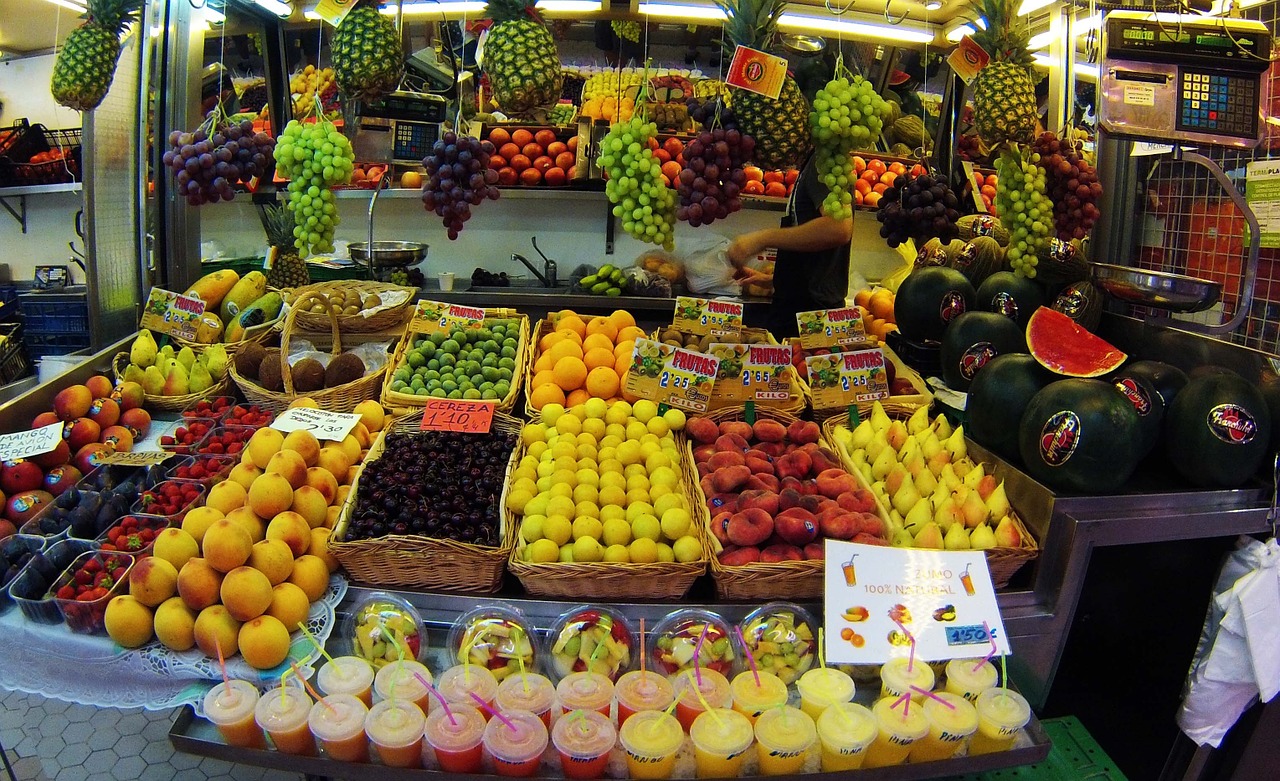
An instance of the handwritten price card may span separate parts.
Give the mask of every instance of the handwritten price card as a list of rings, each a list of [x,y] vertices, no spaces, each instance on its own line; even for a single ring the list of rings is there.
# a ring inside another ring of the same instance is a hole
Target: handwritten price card
[[[744,304],[737,302],[681,296],[677,297],[672,327],[683,332],[700,335],[727,336],[736,336],[741,332]]]
[[[479,434],[488,433],[491,429],[495,405],[493,401],[457,400],[428,398],[425,405],[420,430],[448,431]]]
[[[417,303],[409,325],[410,331],[414,333],[429,333],[440,330],[452,331],[478,328],[482,326],[485,316],[484,309],[424,300]]]
[[[205,312],[205,304],[200,298],[186,296],[158,288],[152,288],[140,322],[141,327],[159,333],[194,340],[199,319]]]
[[[135,467],[146,467],[162,463],[173,457],[172,453],[161,451],[133,451],[129,452],[112,452],[99,457],[98,463],[106,465],[113,465]]]
[[[712,396],[716,402],[740,402],[748,400],[764,402],[784,402],[791,398],[791,388],[794,369],[792,365],[792,345],[753,345],[722,343],[714,343],[709,346],[709,354],[719,359],[719,368]]]
[[[632,364],[628,369],[625,388],[632,395],[685,410],[701,413],[707,411],[719,369],[719,360],[714,356],[646,339],[637,339],[633,350]]]
[[[64,426],[63,422],[57,422],[36,429],[0,435],[0,461],[11,460],[42,454],[52,451],[61,440]]]
[[[828,662],[858,664],[881,664],[895,657],[908,657],[914,640],[916,660],[929,661],[982,657],[994,650],[998,656],[1011,653],[983,551],[942,551],[888,547],[827,540],[825,544],[824,591],[825,654]]]
[[[325,410],[299,407],[285,410],[273,420],[270,427],[279,431],[287,433],[297,430],[308,430],[318,439],[341,442],[361,420],[361,415],[352,413],[336,413]]]
[[[815,409],[843,408],[853,404],[887,398],[890,394],[883,350],[877,349],[849,352],[807,356],[805,360]]]
[[[829,348],[843,348],[868,342],[860,310],[855,307],[846,308],[798,312],[796,316],[801,346],[806,349]]]

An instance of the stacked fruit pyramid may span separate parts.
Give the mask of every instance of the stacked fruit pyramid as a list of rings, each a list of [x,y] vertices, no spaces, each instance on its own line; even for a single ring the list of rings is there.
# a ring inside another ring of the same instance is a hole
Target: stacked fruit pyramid
[[[530,414],[534,415],[550,403],[574,408],[593,398],[609,402],[621,400],[626,371],[631,363],[635,339],[647,338],[628,311],[618,310],[607,316],[585,318],[568,309],[550,315],[540,323],[534,336],[536,349],[530,372],[528,404]]]

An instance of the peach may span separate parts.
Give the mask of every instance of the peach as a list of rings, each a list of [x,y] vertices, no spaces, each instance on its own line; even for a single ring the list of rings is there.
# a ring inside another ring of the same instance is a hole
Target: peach
[[[220,653],[224,658],[232,656],[239,652],[238,638],[241,623],[232,617],[224,605],[215,604],[203,609],[197,617],[194,627],[194,639],[197,646],[205,655],[217,659]]]
[[[224,518],[214,522],[205,533],[202,542],[202,550],[205,561],[212,567],[220,572],[225,573],[244,564],[249,558],[253,542],[248,532],[234,521]]]
[[[199,544],[190,533],[180,528],[172,527],[160,532],[155,539],[153,551],[153,556],[167,561],[175,568],[175,582],[178,573],[188,560],[199,556]]]
[[[808,476],[812,465],[812,461],[808,454],[801,451],[795,451],[785,455],[775,463],[775,473],[781,478],[792,476],[802,480]]]
[[[310,468],[308,472],[318,468],[326,471],[332,476],[336,484],[346,476],[349,468],[353,465],[345,450],[336,445],[327,445],[321,448],[316,465]],[[308,483],[312,482],[308,477]]]
[[[725,545],[729,544],[727,529],[728,523],[734,512],[729,511],[721,511],[714,516],[710,523],[710,528],[712,533],[718,541]]]
[[[779,511],[779,498],[777,494],[769,491],[757,490],[748,490],[739,495],[738,506],[739,511],[756,508],[762,510],[772,517]]]
[[[754,432],[751,425],[743,421],[725,421],[719,424],[719,429],[721,436],[728,435],[735,435],[745,441],[751,440]]]
[[[709,461],[710,457],[717,452],[714,444],[702,444],[694,448],[693,451],[695,462],[702,463]]]
[[[707,505],[710,512],[714,515],[722,511],[728,511],[732,512],[736,511],[738,494],[711,494],[707,501]]]
[[[308,466],[302,456],[293,450],[282,450],[271,456],[265,469],[265,473],[273,473],[285,477],[291,487],[292,491],[306,484]]]
[[[240,482],[233,479],[228,479],[214,485],[209,491],[206,497],[205,506],[219,511],[225,515],[245,505],[247,494],[247,490]]]
[[[745,460],[745,464],[752,473],[757,474],[774,475],[775,471],[774,465],[769,461],[765,459],[752,457],[749,457]]]
[[[306,487],[310,487],[319,492],[328,506],[335,505],[339,486],[335,476],[322,466],[308,468]]]
[[[155,556],[149,556],[138,561],[129,572],[129,593],[142,604],[154,608],[175,595],[177,590],[178,570],[168,560]]]
[[[801,500],[803,496],[796,488],[788,487],[779,492],[779,510],[785,510],[801,506]]]
[[[860,525],[856,516],[837,507],[835,512],[824,512],[819,518],[819,525],[822,535],[828,538],[844,540],[852,539],[860,530]]]
[[[748,441],[744,438],[736,434],[727,434],[719,436],[715,442],[715,449],[718,451],[734,451],[742,453],[751,448]]]
[[[188,560],[179,571],[177,582],[178,593],[185,605],[192,610],[201,610],[217,603],[220,597],[220,589],[223,578],[223,574],[209,565],[205,559],[197,557]]]
[[[267,428],[261,428],[255,432],[246,444],[244,451],[250,463],[264,470],[271,457],[281,449],[284,439],[284,435],[275,429]]]
[[[721,468],[711,474],[712,485],[717,493],[729,493],[739,490],[751,475],[750,470],[744,465]]]
[[[301,456],[307,467],[311,467],[317,464],[321,448],[319,441],[310,431],[300,429],[291,432],[284,438],[281,448],[283,450],[290,450],[297,453]]]
[[[776,563],[784,561],[800,561],[804,559],[803,553],[799,547],[785,543],[775,543],[761,550],[759,557],[760,563]]]
[[[755,438],[763,442],[780,442],[787,436],[787,428],[777,421],[769,419],[761,418],[756,421],[752,428]]]
[[[856,482],[852,476],[838,469],[827,469],[817,475],[816,484],[819,494],[832,499],[836,499],[844,493],[855,491],[858,487]]]
[[[708,460],[708,464],[713,472],[726,467],[744,465],[746,462],[744,456],[740,451],[721,451],[716,453]]]
[[[228,475],[227,480],[239,483],[246,492],[252,485],[256,478],[264,473],[262,469],[253,464],[251,461],[246,459],[235,465]]]
[[[831,451],[825,447],[815,446],[813,450],[806,450],[813,462],[813,470],[819,473],[828,469],[837,469],[842,467],[838,457]]]
[[[743,547],[759,545],[769,538],[774,532],[774,520],[770,514],[759,508],[750,508],[736,513],[728,520],[726,531],[730,543]]]
[[[865,512],[860,514],[859,518],[860,528],[859,533],[863,534],[867,534],[878,537],[884,537],[886,533],[885,521],[875,514]]]
[[[812,442],[818,442],[820,439],[820,430],[818,425],[811,421],[795,421],[787,428],[787,439],[794,444],[801,445]]]
[[[231,617],[239,621],[248,621],[264,613],[270,606],[273,593],[273,586],[266,575],[258,570],[247,566],[240,566],[228,572],[224,578],[220,590],[221,600]]]
[[[718,557],[720,562],[723,566],[737,566],[759,562],[761,553],[758,547],[750,546],[752,547],[729,548],[725,549]]]
[[[708,473],[700,477],[699,485],[703,492],[708,497],[710,497],[716,493],[712,483],[712,475],[709,471]]]
[[[772,474],[752,474],[743,487],[744,490],[764,490],[776,493],[778,492],[780,485],[778,478]]]
[[[257,543],[265,538],[266,522],[247,507],[240,507],[227,514],[225,518],[240,527],[248,534],[252,543]]]
[[[224,518],[225,514],[220,510],[214,507],[206,505],[191,509],[184,517],[181,523],[181,530],[187,532],[198,544],[202,542],[207,531],[215,522]]]
[[[862,544],[867,544],[884,546],[888,546],[891,544],[882,537],[875,536],[864,533],[860,533],[853,538],[851,542]]]
[[[875,506],[873,497],[867,489],[859,487],[854,492],[842,494],[837,498],[837,503],[844,509],[855,512],[870,512],[874,510]]]
[[[247,493],[247,504],[260,518],[273,518],[279,514],[290,509],[293,498],[294,486],[288,478],[275,472],[266,472],[254,480]],[[305,484],[305,467],[301,467],[303,478],[297,485]]]
[[[804,560],[824,560],[825,556],[825,546],[821,543],[816,542],[805,545],[803,549]]]
[[[90,389],[83,385],[72,385],[62,390],[54,396],[53,408],[59,419],[66,421],[70,421],[83,417],[87,414],[94,399]]]
[[[702,462],[697,462],[695,467],[700,479],[711,474],[712,469],[707,461],[700,461]]]
[[[294,558],[292,551],[288,545],[282,540],[268,540],[264,539],[253,545],[248,565],[263,573],[274,586],[286,581],[293,568]]]
[[[786,542],[798,547],[802,547],[815,539],[818,532],[818,525],[812,512],[802,507],[797,507],[782,511],[774,518],[774,526],[779,537]]]
[[[763,442],[756,445],[755,449],[774,459],[778,458],[785,454],[787,446],[783,443]]]
[[[304,517],[295,512],[286,511],[274,516],[268,525],[266,533],[266,540],[280,540],[287,544],[295,558],[305,555],[311,544],[311,528]]]
[[[308,485],[304,485],[294,491],[294,496],[291,510],[302,516],[312,529],[323,526],[326,518],[329,505],[325,497],[319,490]]]
[[[697,442],[704,444],[709,444],[714,443],[720,434],[719,428],[714,422],[702,417],[694,417],[687,419],[685,429],[687,434]]]

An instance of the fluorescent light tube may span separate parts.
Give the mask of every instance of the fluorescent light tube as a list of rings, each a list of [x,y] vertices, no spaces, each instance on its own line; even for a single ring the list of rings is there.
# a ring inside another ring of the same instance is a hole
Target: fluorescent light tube
[[[279,0],[253,0],[254,3],[279,17],[286,18],[292,15],[292,8],[286,3]]]
[[[535,7],[541,10],[551,12],[574,13],[592,13],[600,11],[602,7],[600,0],[538,0]]]
[[[914,43],[929,43],[935,39],[935,34],[932,30],[902,25],[889,25],[839,19],[804,16],[790,13],[782,13],[779,18],[778,23],[780,27],[800,29],[822,33],[841,33],[875,39]]]
[[[1017,13],[1020,16],[1028,15],[1052,4],[1055,0],[1024,0]]]
[[[47,0],[45,1],[61,7],[81,13],[83,13],[87,10],[85,6],[72,0]]]
[[[403,16],[410,16],[450,14],[477,14],[483,12],[487,7],[487,2],[482,2],[475,0],[461,0],[454,2],[411,2],[403,4]],[[396,15],[397,9],[393,4],[381,7],[380,12],[385,15],[392,16]]]
[[[709,5],[690,5],[654,2],[640,2],[637,8],[641,14],[681,20],[688,20],[693,19],[722,21],[726,19],[724,12],[720,8]]]

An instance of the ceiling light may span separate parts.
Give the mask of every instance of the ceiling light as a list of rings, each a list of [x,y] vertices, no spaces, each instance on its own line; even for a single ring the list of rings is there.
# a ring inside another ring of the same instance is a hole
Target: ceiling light
[[[778,21],[779,27],[805,30],[820,33],[841,33],[860,37],[911,43],[931,43],[935,37],[934,31],[928,28],[912,27],[901,24],[893,25],[798,15],[787,12],[780,15]]]
[[[292,8],[286,3],[279,0],[253,0],[254,3],[271,13],[281,18],[286,18],[292,15]]]
[[[1096,81],[1100,73],[1100,63],[1083,63],[1077,62],[1074,66],[1074,71],[1076,76]],[[1031,55],[1033,62],[1040,67],[1049,68],[1054,62],[1053,58],[1046,54],[1039,53]]]
[[[923,7],[927,11],[935,11],[940,10],[943,6],[942,0],[926,0]]]
[[[971,35],[976,31],[972,24],[961,24],[951,28],[947,31],[945,36],[947,41],[951,43],[957,43],[967,36]]]
[[[73,0],[47,0],[45,1],[61,7],[81,13],[86,12],[86,7],[80,3]]]
[[[1027,49],[1033,52],[1049,48],[1057,36],[1051,31],[1047,31],[1034,36],[1028,40]]]
[[[574,13],[593,13],[601,10],[603,3],[599,0],[538,0],[535,7],[540,10],[551,12]]]
[[[725,21],[726,17],[723,11],[718,7],[707,5],[691,5],[651,2],[640,2],[638,7],[639,12],[646,15],[684,20],[692,19]]]
[[[403,5],[402,12],[404,16],[440,15],[447,14],[477,14],[483,12],[487,7],[487,3],[476,0],[459,0],[444,2],[410,2]],[[394,6],[384,6],[380,10],[384,15],[395,16],[398,9]]]
[[[1017,13],[1020,16],[1028,15],[1052,4],[1055,0],[1024,0]]]

